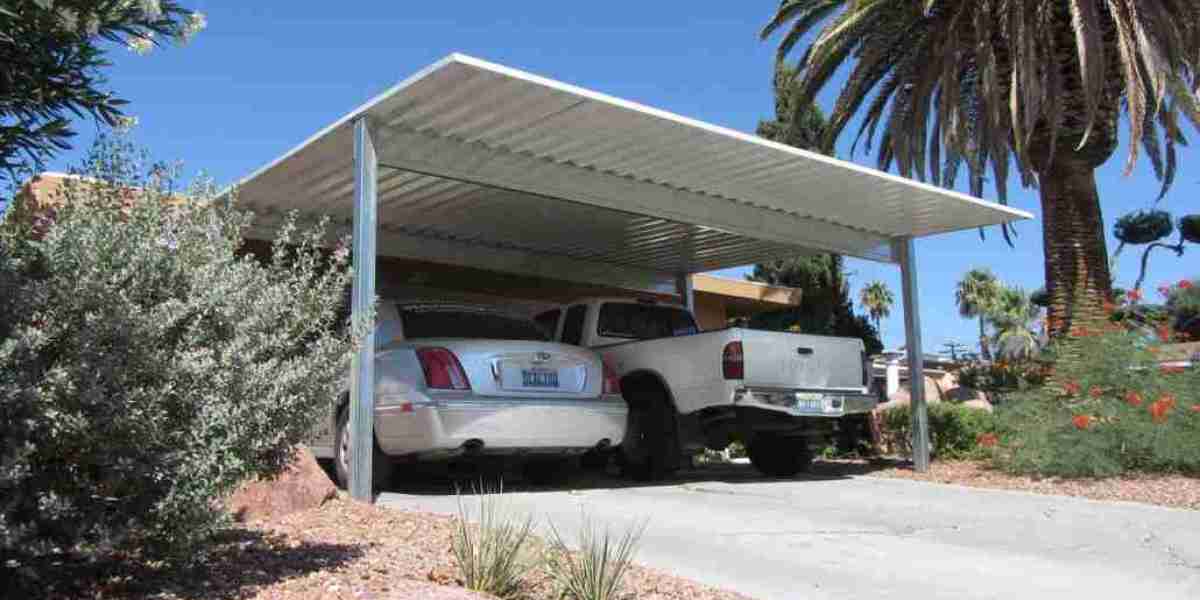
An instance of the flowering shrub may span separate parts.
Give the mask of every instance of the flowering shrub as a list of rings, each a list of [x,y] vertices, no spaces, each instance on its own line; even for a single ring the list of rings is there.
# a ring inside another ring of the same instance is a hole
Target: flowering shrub
[[[346,253],[326,254],[320,229],[301,235],[293,225],[282,228],[270,258],[262,261],[238,253],[250,217],[218,200],[212,185],[196,185],[182,203],[160,170],[148,176],[119,144],[107,144],[92,158],[93,177],[69,186],[51,224],[5,223],[0,230],[0,499],[0,551],[132,547],[187,551],[223,522],[219,500],[247,477],[278,474],[340,389],[354,341],[340,317],[349,275]]]
[[[1156,359],[1159,341],[1132,330],[1115,325],[1102,331],[1081,331],[1068,341],[1078,360],[1064,361],[1058,366],[1061,386],[1048,386],[1016,393],[997,412],[999,442],[995,456],[1000,465],[1015,472],[1076,477],[1110,476],[1133,470],[1200,472],[1200,391],[1200,369],[1160,368]]]
[[[1200,280],[1195,281],[1184,279],[1172,284],[1165,284],[1159,287],[1159,291],[1166,300],[1165,310],[1169,315],[1172,327],[1176,333],[1176,337],[1183,340],[1200,340]]]
[[[991,362],[974,362],[961,367],[957,372],[958,382],[961,386],[985,392],[992,398],[1042,385],[1050,373],[1050,363],[1034,358],[1015,360],[999,360]]]

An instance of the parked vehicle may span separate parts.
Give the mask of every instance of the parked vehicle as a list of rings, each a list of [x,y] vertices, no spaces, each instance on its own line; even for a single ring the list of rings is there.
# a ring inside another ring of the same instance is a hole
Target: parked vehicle
[[[396,460],[431,461],[486,455],[518,455],[535,458],[548,467],[566,458],[619,443],[625,432],[628,407],[620,394],[618,378],[597,353],[587,349],[550,341],[549,333],[533,321],[485,306],[438,303],[405,304],[381,303],[377,316],[375,374],[375,478],[384,480]],[[348,393],[339,401],[311,445],[317,457],[333,459],[339,481],[345,486],[349,470]]]
[[[879,401],[870,388],[870,366],[862,340],[735,328],[700,333],[692,314],[684,306],[618,298],[589,298],[538,315],[535,320],[554,330],[556,339],[563,343],[596,349],[615,370],[630,411],[630,423],[621,447],[626,470],[637,479],[661,479],[679,467],[684,455],[706,447],[718,451],[734,440],[745,442],[751,462],[764,474],[788,477],[808,467],[816,444],[831,439],[841,417],[869,412]]]

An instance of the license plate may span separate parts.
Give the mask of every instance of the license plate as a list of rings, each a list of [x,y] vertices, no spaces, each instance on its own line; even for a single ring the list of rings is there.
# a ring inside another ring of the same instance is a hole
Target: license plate
[[[524,387],[555,388],[559,387],[558,371],[544,370],[530,370],[522,369],[522,383]]]
[[[797,410],[813,412],[822,412],[824,408],[823,395],[814,393],[796,393],[795,396]]]

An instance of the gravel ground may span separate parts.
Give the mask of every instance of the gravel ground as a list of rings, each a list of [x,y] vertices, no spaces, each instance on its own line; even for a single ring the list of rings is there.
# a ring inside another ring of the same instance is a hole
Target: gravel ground
[[[916,473],[908,464],[895,460],[869,461],[853,460],[828,460],[814,464],[813,475],[832,476],[854,474],[952,484],[983,488],[1013,490],[1043,494],[1082,497],[1096,500],[1137,502],[1176,508],[1200,510],[1200,478],[1180,475],[1134,475],[1105,479],[1082,479],[1038,478],[1008,474],[989,467],[986,463],[975,461],[934,461],[927,473]]]
[[[319,508],[229,531],[211,551],[211,556],[199,565],[180,572],[124,555],[96,561],[71,561],[60,558],[23,562],[18,574],[0,563],[0,597],[7,599],[9,589],[16,592],[15,598],[161,599],[166,600],[390,600],[397,599],[466,600],[492,597],[463,590],[449,547],[454,520],[450,517],[364,505],[341,496]],[[634,598],[657,600],[735,600],[747,597],[712,588],[636,565],[627,576],[627,589]],[[532,600],[556,598],[549,580],[534,573],[529,577],[528,598]]]

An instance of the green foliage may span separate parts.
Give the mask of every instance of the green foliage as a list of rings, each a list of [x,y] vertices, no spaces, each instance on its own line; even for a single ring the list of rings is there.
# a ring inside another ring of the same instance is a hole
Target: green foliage
[[[1200,214],[1195,214],[1182,217],[1179,222],[1179,228],[1182,239],[1195,244],[1200,244]]]
[[[163,168],[144,169],[125,144],[104,139],[89,161],[90,175],[68,187],[58,211],[41,214],[35,224],[6,222],[0,232],[0,493],[0,549],[35,553],[57,548],[138,546],[148,550],[187,552],[224,522],[220,500],[244,479],[278,474],[339,392],[353,351],[353,337],[338,317],[349,280],[347,252],[323,252],[320,227],[301,234],[291,222],[281,230],[265,263],[238,253],[251,217],[219,199],[210,183],[194,184],[185,203],[171,192],[171,179]]]
[[[1038,349],[1038,340],[1033,328],[1033,321],[1040,315],[1040,309],[1021,288],[1003,286],[986,313],[993,329],[993,340],[995,344],[997,357],[1003,360],[1017,360],[1031,358]]]
[[[1176,332],[1190,340],[1200,340],[1200,278],[1190,280],[1182,280],[1173,286],[1165,286],[1167,298],[1165,308],[1172,326]]]
[[[1074,337],[1058,342],[1055,352],[1068,348],[1079,360],[1060,361],[1056,378],[1062,386],[1047,386],[1018,393],[997,412],[1002,447],[996,454],[998,465],[1012,472],[1071,477],[1105,477],[1132,471],[1167,471],[1200,472],[1200,379],[1200,369],[1175,371],[1160,369],[1155,356],[1159,343],[1147,340],[1141,333],[1114,327],[1102,332],[1077,331]]]
[[[632,559],[645,528],[645,522],[628,528],[619,538],[608,528],[598,529],[585,516],[579,535],[579,550],[573,553],[556,528],[551,527],[553,537],[545,565],[562,598],[577,600],[616,600],[624,598],[624,576],[632,564]]]
[[[205,26],[203,15],[183,8],[174,0],[7,0],[0,8],[0,84],[0,175],[14,180],[21,172],[28,173],[56,152],[70,147],[69,140],[75,135],[68,118],[86,114],[112,127],[123,123],[122,107],[127,103],[106,90],[102,71],[112,65],[105,56],[104,43],[124,44],[134,51],[143,52],[167,39],[184,41]]]
[[[879,327],[881,319],[890,315],[890,311],[895,299],[893,294],[886,284],[880,281],[874,281],[862,288],[860,295],[860,302],[867,309],[869,317],[874,321],[875,327]]]
[[[1174,225],[1170,213],[1160,210],[1140,210],[1121,216],[1113,225],[1113,236],[1123,244],[1138,245],[1148,244],[1168,237],[1174,229]]]
[[[973,362],[960,368],[957,373],[958,383],[964,387],[985,392],[991,397],[1004,397],[1008,394],[1033,388],[1044,384],[1050,369],[1050,364],[1035,357],[1026,359],[1012,360],[1001,360],[986,362]]]
[[[518,596],[524,590],[526,573],[530,565],[529,549],[532,542],[533,517],[517,520],[508,515],[502,503],[502,489],[494,492],[482,490],[476,495],[477,501],[474,510],[468,509],[462,495],[458,495],[458,520],[450,543],[464,586],[468,589],[493,595],[500,598],[510,598]]]
[[[843,271],[843,257],[833,254],[819,254],[775,260],[767,263],[757,264],[748,279],[776,285],[798,288],[802,290],[800,307],[757,314],[749,322],[749,327],[778,331],[796,331],[812,334],[862,338],[868,354],[882,352],[883,345],[875,328],[865,316],[854,313]]]
[[[775,119],[760,121],[756,129],[756,134],[770,140],[804,149],[815,150],[819,145],[825,126],[825,117],[817,104],[811,101],[801,107],[796,104],[799,93],[795,78],[795,69],[778,62],[774,80],[775,108]]]
[[[979,445],[981,436],[995,432],[996,427],[993,415],[985,410],[945,402],[928,405],[927,410],[931,440],[931,451],[934,456],[944,459],[959,459],[980,457],[987,454],[988,449]],[[912,414],[910,406],[897,406],[883,412],[881,429],[885,446],[906,456],[912,456],[912,429],[911,424]]]

